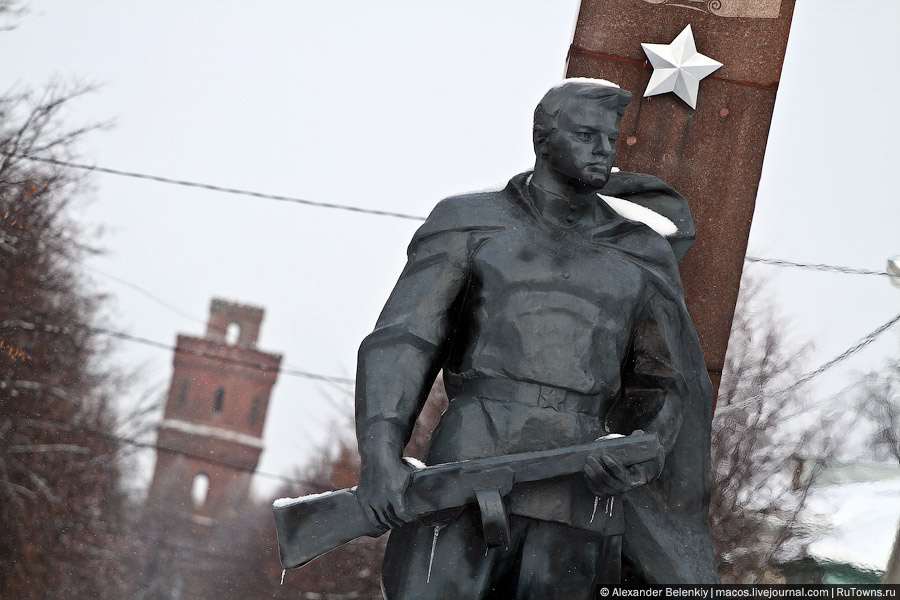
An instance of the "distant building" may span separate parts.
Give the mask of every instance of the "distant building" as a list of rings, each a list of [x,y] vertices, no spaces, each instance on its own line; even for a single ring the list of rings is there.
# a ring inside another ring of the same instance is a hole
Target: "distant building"
[[[252,476],[264,447],[261,438],[271,392],[277,378],[281,355],[260,351],[256,346],[264,313],[262,309],[214,299],[211,304],[206,337],[178,336],[174,359],[174,368],[163,419],[158,427],[159,451],[147,503],[148,525],[154,533],[158,551],[169,558],[153,567],[169,592],[164,596],[176,598],[198,598],[204,575],[203,563],[216,559],[212,545],[217,522],[236,517],[249,491]]]
[[[800,482],[810,482],[808,503],[811,511],[819,517],[804,524],[823,532],[809,547],[807,557],[781,566],[788,583],[881,583],[884,577],[885,583],[896,583],[900,514],[900,465],[887,463],[855,462],[821,466],[811,462],[803,464],[796,475]]]

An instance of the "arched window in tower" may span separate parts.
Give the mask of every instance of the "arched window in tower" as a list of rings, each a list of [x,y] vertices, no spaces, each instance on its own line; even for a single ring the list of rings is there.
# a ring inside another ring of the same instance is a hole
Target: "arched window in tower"
[[[232,322],[226,327],[225,338],[226,343],[230,345],[235,345],[239,339],[241,329],[239,323]]]
[[[192,483],[191,494],[192,499],[195,509],[200,508],[205,504],[207,499],[210,485],[210,481],[208,475],[204,473],[199,473],[195,475]]]
[[[250,410],[249,417],[249,422],[251,425],[257,423],[259,419],[262,405],[262,397],[257,396],[253,398]]]
[[[223,409],[225,394],[224,388],[219,388],[216,392],[213,404],[213,411],[217,413],[221,413]]]
[[[189,391],[190,383],[190,379],[184,378],[180,383],[179,389],[176,398],[175,407],[179,409],[184,407],[186,403]]]

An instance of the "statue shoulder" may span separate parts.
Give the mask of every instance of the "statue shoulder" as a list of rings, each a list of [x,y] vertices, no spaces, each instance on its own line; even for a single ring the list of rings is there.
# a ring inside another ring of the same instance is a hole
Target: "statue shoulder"
[[[504,205],[509,203],[504,198],[505,190],[461,194],[446,198],[436,205],[415,235],[419,239],[446,232],[464,232],[491,231],[504,228],[510,223],[510,216],[508,210],[504,210]]]
[[[640,173],[622,171],[611,173],[609,182],[604,189],[604,194],[609,189],[616,187],[633,191],[652,191],[652,190],[677,192],[656,176]]]
[[[680,260],[693,244],[695,237],[695,229],[689,205],[684,196],[655,176],[645,174],[625,172],[612,173],[607,185],[601,190],[601,194],[627,201],[652,211],[666,218],[676,226],[677,231],[666,236],[676,256]]]

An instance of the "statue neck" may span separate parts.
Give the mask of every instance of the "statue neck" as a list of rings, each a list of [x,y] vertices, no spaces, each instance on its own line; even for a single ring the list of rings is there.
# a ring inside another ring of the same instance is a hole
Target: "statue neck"
[[[554,170],[544,160],[537,160],[530,184],[548,194],[563,198],[575,203],[586,203],[592,201],[599,189],[587,185],[577,180],[565,176]]]
[[[599,190],[570,179],[562,180],[558,173],[547,168],[539,161],[536,165],[529,186],[533,200],[537,209],[546,220],[558,226],[570,227],[580,224],[592,226],[615,218],[616,214],[603,202],[598,202],[597,194]]]

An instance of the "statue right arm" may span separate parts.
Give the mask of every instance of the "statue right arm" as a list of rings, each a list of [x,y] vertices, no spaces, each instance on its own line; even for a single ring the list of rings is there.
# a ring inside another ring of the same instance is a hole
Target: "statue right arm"
[[[439,205],[413,238],[408,251],[408,261],[378,320],[374,331],[361,343],[358,359],[356,401],[356,429],[362,465],[358,495],[363,506],[368,508],[370,519],[386,526],[396,526],[413,518],[403,504],[403,493],[408,484],[410,469],[403,464],[401,456],[432,383],[444,360],[446,347],[457,317],[455,309],[468,281],[469,234],[464,227],[454,227],[452,207],[445,202]]]

